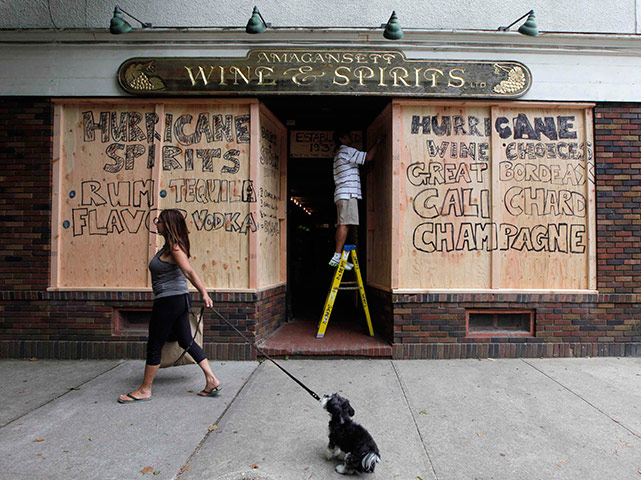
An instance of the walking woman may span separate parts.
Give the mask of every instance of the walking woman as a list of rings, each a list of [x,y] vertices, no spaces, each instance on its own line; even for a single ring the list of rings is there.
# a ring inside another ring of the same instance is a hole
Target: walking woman
[[[175,209],[161,211],[157,224],[158,232],[164,237],[165,243],[150,262],[149,267],[151,274],[154,300],[149,327],[146,362],[143,381],[138,389],[119,397],[118,403],[131,403],[151,400],[152,384],[161,362],[161,350],[170,333],[177,339],[180,346],[185,348],[190,344],[192,337],[189,319],[190,299],[187,281],[188,279],[199,291],[207,308],[212,307],[213,303],[200,279],[189,263],[190,245],[187,227],[181,212]],[[206,381],[205,388],[197,394],[203,396],[216,396],[221,389],[220,383],[213,373],[202,348],[193,342],[188,352],[204,372]]]

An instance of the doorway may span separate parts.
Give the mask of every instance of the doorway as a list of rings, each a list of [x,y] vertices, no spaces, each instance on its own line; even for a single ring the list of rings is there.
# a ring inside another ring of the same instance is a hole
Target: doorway
[[[360,136],[364,150],[366,130],[390,101],[386,98],[350,96],[261,97],[262,102],[287,127],[288,141],[287,176],[288,182],[287,226],[287,323],[296,323],[296,334],[290,333],[290,342],[298,335],[314,338],[323,307],[335,270],[328,265],[335,248],[336,207],[333,200],[334,186],[332,167],[334,153],[332,133],[339,124],[351,128],[356,137]],[[361,303],[356,291],[341,291],[337,297],[328,328],[328,335],[338,329],[358,335],[368,336]],[[356,243],[362,272],[366,279],[367,231],[365,206],[366,192],[365,173],[361,167],[361,182],[364,198],[359,203],[360,226],[351,232],[347,243]],[[350,280],[352,274],[346,274],[345,279]]]

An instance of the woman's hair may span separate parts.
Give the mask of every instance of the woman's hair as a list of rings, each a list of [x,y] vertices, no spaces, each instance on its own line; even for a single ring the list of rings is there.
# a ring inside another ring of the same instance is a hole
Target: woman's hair
[[[164,225],[164,235],[166,242],[166,246],[169,251],[173,251],[174,246],[177,245],[185,252],[188,258],[190,257],[190,250],[189,233],[182,213],[176,209],[167,209],[162,211],[159,216],[159,221],[162,221]]]

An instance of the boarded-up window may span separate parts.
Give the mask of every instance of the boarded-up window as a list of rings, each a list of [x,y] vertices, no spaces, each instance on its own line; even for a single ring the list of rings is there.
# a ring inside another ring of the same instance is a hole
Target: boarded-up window
[[[161,209],[174,208],[183,211],[190,233],[192,265],[208,288],[251,289],[282,282],[281,265],[280,223],[285,217],[280,163],[284,134],[283,127],[266,112],[261,114],[258,101],[236,101],[143,103],[139,102],[58,104],[56,111],[56,150],[54,170],[53,259],[52,288],[146,288],[150,286],[147,263],[162,244],[162,237],[157,235],[154,221]],[[265,243],[270,262],[259,271],[256,245]],[[259,150],[271,153],[269,168],[260,166]],[[268,140],[259,138],[260,117],[265,119]],[[261,195],[270,197],[266,208]]]
[[[399,232],[393,236],[398,261],[393,267],[392,288],[402,290],[584,290],[596,288],[595,260],[594,169],[592,143],[592,119],[590,106],[511,103],[497,105],[468,103],[447,105],[425,102],[397,101],[394,106],[394,134],[399,138],[397,158],[400,181],[392,193],[400,200],[400,208],[392,213],[398,216]]]

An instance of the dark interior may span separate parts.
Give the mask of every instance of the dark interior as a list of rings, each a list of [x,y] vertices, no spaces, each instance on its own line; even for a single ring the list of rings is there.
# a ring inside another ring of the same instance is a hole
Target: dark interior
[[[365,135],[367,128],[390,101],[384,97],[332,96],[271,96],[260,99],[279,119],[288,128],[288,163],[287,167],[288,185],[288,260],[287,319],[292,320],[320,319],[324,303],[335,270],[327,265],[333,253],[336,215],[333,197],[332,158],[289,158],[289,131],[294,130],[333,130],[341,124]],[[365,276],[366,243],[365,207],[366,185],[363,169],[361,171],[363,201],[359,202],[360,225],[355,238],[348,238],[348,243],[356,243],[362,271]],[[340,292],[331,317],[332,322],[348,317],[353,318],[352,309],[362,310],[355,292]],[[346,274],[345,280],[351,280],[352,274]],[[297,200],[300,206],[293,202],[292,197]]]

